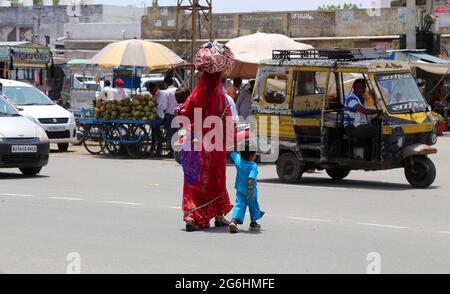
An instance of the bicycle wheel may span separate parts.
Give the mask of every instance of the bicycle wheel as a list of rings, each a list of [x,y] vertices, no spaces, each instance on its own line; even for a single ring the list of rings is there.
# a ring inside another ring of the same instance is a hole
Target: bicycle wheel
[[[103,152],[106,146],[105,141],[102,134],[101,127],[100,125],[89,125],[89,127],[86,127],[82,141],[85,148],[88,152],[94,155],[97,155]]]
[[[126,144],[126,149],[129,156],[134,159],[139,159],[145,156],[149,148],[148,133],[145,127],[141,126],[130,126],[127,131],[126,141],[134,142],[136,143],[132,143]]]
[[[126,137],[127,131],[127,127],[123,125],[110,125],[104,129],[104,134],[107,139],[106,142],[106,146],[105,150],[110,154],[108,155],[116,155],[120,153],[123,149],[123,144],[121,143]]]

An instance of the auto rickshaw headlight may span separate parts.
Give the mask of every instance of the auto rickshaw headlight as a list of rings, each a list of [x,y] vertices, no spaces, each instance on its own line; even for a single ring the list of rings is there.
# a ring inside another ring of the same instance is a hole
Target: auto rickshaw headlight
[[[405,138],[402,136],[398,138],[397,143],[398,148],[402,148],[403,147],[405,142]]]
[[[427,142],[428,145],[435,145],[437,142],[437,135],[436,128],[433,128],[433,130],[429,135]]]

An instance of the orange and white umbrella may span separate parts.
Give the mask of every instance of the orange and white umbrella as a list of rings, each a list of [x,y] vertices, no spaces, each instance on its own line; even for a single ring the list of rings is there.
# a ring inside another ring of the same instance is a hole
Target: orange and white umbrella
[[[89,61],[89,64],[95,65],[99,67],[111,68],[122,67],[142,67],[148,69],[149,71],[164,70],[180,66],[187,65],[188,63],[167,47],[157,43],[135,39],[133,39],[112,43],[106,46]]]

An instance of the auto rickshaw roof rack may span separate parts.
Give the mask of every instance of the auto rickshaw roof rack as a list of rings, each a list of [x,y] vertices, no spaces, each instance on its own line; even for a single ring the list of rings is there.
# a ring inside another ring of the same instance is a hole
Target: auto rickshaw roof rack
[[[385,50],[373,49],[309,49],[307,50],[273,50],[272,55],[272,59],[279,60],[326,60],[349,61],[360,61],[367,60],[386,59],[389,55]]]

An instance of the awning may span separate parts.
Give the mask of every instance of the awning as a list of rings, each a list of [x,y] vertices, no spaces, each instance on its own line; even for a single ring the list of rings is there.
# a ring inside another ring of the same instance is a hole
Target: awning
[[[67,65],[74,66],[85,66],[89,65],[89,59],[73,59],[69,61],[68,60]]]
[[[412,53],[408,52],[407,54],[417,59],[425,61],[436,64],[450,64],[450,61],[433,56],[429,54],[423,53]]]
[[[439,75],[449,75],[450,73],[450,63],[448,64],[437,64],[433,63],[417,62],[410,62],[410,66],[418,68],[429,73]]]

